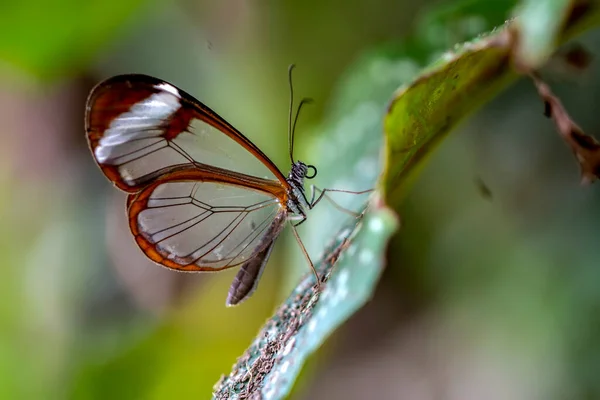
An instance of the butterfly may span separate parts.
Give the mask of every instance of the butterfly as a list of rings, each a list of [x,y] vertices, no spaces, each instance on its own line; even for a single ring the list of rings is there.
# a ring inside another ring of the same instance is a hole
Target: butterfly
[[[171,84],[156,78],[139,74],[119,75],[103,81],[92,89],[86,104],[85,126],[87,138],[94,160],[108,179],[118,188],[128,193],[126,204],[130,230],[143,253],[154,262],[178,271],[216,271],[241,266],[230,287],[226,302],[227,307],[239,304],[254,292],[277,238],[288,221],[319,283],[318,276],[295,227],[307,219],[306,211],[312,208],[331,191],[348,191],[313,188],[310,197],[305,191],[304,180],[317,176],[317,168],[293,159],[293,135],[300,110],[309,100],[301,100],[292,125],[293,93],[291,81],[293,65],[289,67],[290,101],[288,133],[291,170],[287,176],[251,141],[216,113],[189,94]]]

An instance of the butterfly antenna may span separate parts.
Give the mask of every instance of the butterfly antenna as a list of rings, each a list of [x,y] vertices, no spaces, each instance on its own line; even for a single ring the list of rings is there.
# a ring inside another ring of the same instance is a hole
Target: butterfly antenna
[[[301,108],[302,110],[303,105],[313,103],[313,99],[311,98],[303,98],[300,103],[297,110],[291,130],[291,151],[293,154],[293,149],[294,137],[296,126],[300,114]]]
[[[292,124],[293,102],[293,91],[292,76],[292,72],[295,66],[294,64],[290,64],[288,68],[288,79],[290,91],[289,116],[288,114],[288,144],[290,160],[292,164],[294,164],[293,153],[293,135]]]

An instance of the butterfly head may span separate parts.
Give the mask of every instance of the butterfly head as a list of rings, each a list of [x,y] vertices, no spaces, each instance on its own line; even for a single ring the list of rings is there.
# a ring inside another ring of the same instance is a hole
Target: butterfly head
[[[313,179],[317,174],[317,170],[315,166],[306,164],[301,161],[296,161],[292,163],[292,167],[288,176],[288,181],[292,183],[299,188],[303,188],[304,179]]]

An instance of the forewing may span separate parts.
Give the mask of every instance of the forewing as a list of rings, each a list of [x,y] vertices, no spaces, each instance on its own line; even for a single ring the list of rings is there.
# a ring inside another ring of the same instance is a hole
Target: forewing
[[[198,169],[204,169],[208,166],[236,173],[277,181],[283,186],[287,185],[285,178],[273,163],[250,141],[213,111],[185,92],[166,82],[144,75],[123,75],[108,79],[94,88],[88,99],[86,110],[86,132],[94,158],[107,177],[121,189],[130,192],[136,192],[162,175],[193,166]]]
[[[137,194],[131,195],[128,201],[130,226],[137,243],[149,258],[158,263],[171,268],[190,271],[215,271],[239,265],[253,258],[267,247],[272,241],[264,240],[267,234],[274,239],[283,227],[286,219],[286,209],[279,199],[268,192],[250,189],[241,185],[207,180],[203,181],[176,180],[171,179],[164,181],[160,180],[150,185]]]

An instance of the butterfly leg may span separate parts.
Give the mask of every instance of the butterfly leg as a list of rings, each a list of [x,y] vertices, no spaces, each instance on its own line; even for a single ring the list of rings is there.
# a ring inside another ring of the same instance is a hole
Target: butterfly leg
[[[288,220],[290,220],[293,226],[296,227],[300,225],[304,222],[306,221],[307,217],[305,214],[299,214],[301,215],[297,215],[288,217]]]
[[[311,209],[317,205],[325,197],[334,207],[340,211],[350,215],[356,218],[360,217],[360,214],[342,207],[329,196],[328,197],[327,192],[338,192],[354,194],[362,194],[370,192],[375,189],[371,189],[362,191],[353,191],[330,189],[321,189],[315,186],[316,185],[311,185],[311,199],[309,203]],[[320,192],[319,196],[315,199],[317,191]]]
[[[303,222],[306,218],[306,216],[304,216],[304,220],[303,220],[298,224],[297,225],[291,224],[292,231],[310,267],[316,279],[316,285],[318,290],[321,290],[320,279],[315,267],[297,231],[296,226]]]

